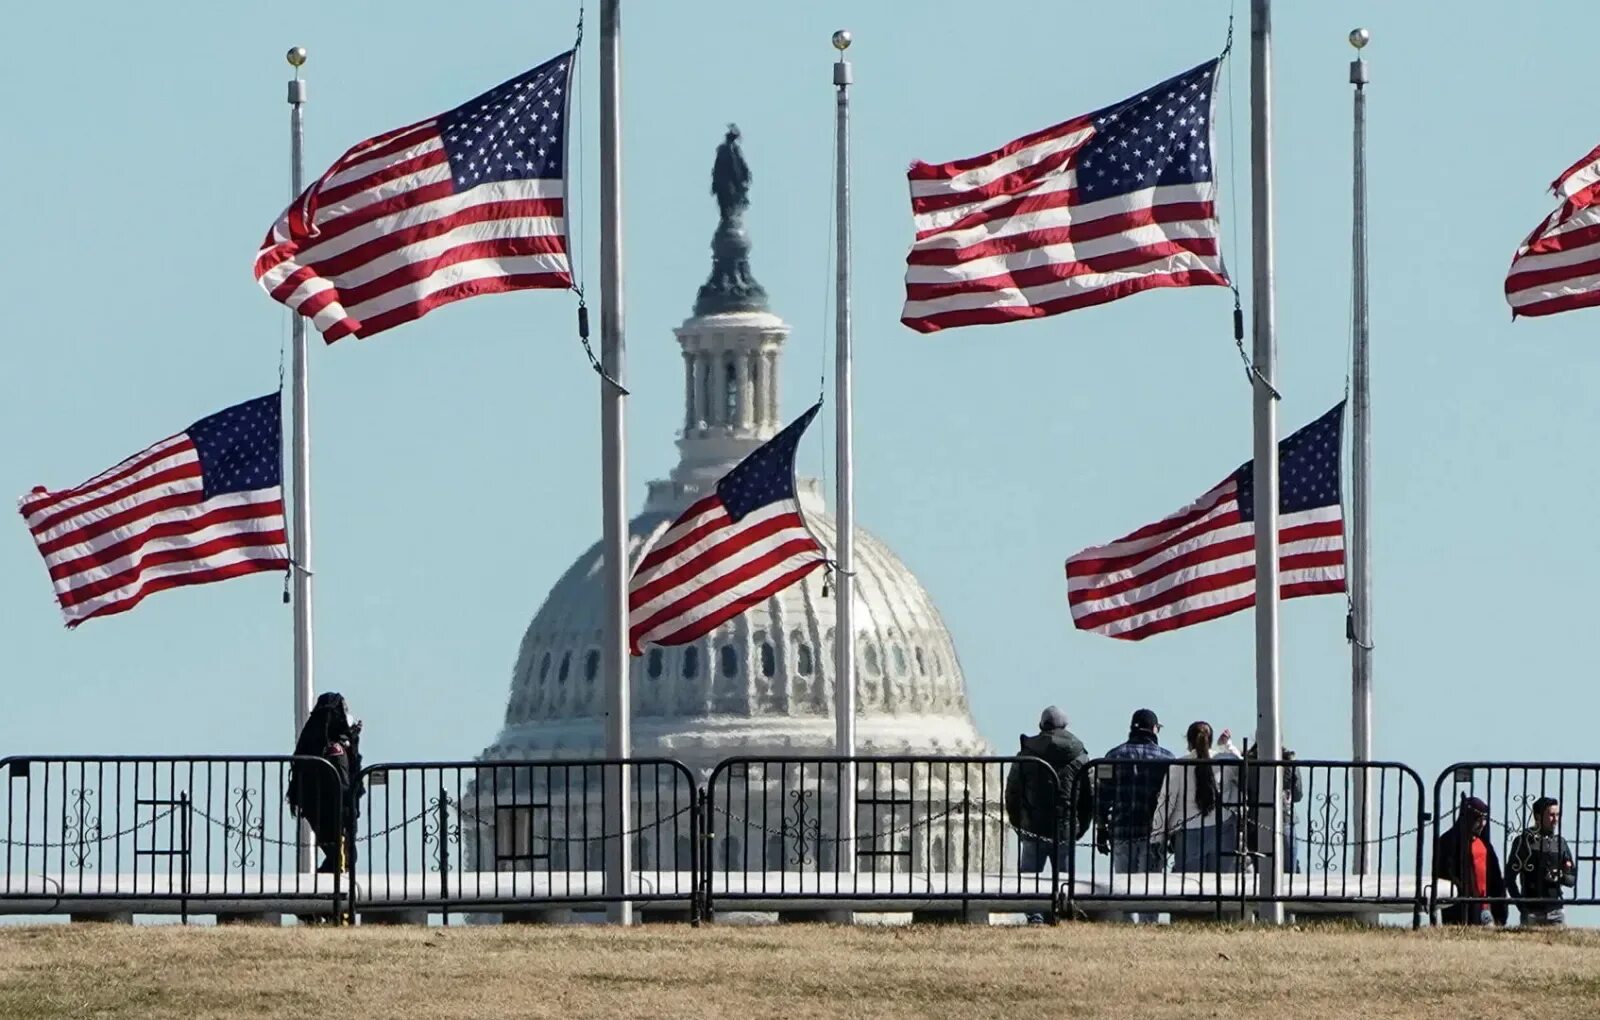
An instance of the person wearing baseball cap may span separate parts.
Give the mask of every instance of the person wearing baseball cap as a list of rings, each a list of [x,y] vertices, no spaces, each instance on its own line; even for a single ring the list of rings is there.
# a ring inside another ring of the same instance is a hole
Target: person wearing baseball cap
[[[1100,852],[1111,854],[1113,875],[1164,871],[1165,853],[1152,841],[1152,819],[1173,753],[1159,744],[1160,721],[1154,711],[1146,707],[1133,712],[1127,741],[1110,749],[1104,757],[1111,760],[1098,766],[1096,844]],[[1128,918],[1135,923],[1156,923],[1158,914],[1133,912]]]
[[[1469,795],[1460,801],[1454,825],[1437,839],[1433,861],[1435,878],[1453,883],[1456,895],[1440,912],[1442,923],[1475,926],[1505,926],[1508,916],[1507,890],[1496,851],[1488,837],[1489,807],[1482,799]]]

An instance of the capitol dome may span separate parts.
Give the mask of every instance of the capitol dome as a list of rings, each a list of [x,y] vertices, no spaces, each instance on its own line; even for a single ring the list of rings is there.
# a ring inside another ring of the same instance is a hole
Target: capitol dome
[[[633,756],[676,758],[703,775],[717,761],[736,755],[834,754],[835,600],[826,570],[819,570],[692,643],[675,647],[650,646],[631,662]],[[790,328],[767,308],[767,295],[751,274],[741,204],[730,206],[718,192],[724,214],[712,242],[714,270],[695,301],[694,314],[674,331],[684,353],[685,393],[679,463],[666,479],[650,482],[645,509],[629,523],[629,561],[634,564],[689,504],[709,492],[722,475],[784,427],[777,400],[779,359]],[[858,529],[856,539],[857,753],[983,755],[989,750],[974,726],[955,645],[929,593],[886,545]],[[602,550],[597,542],[558,579],[522,638],[502,732],[482,757],[501,760],[600,757],[604,750],[605,681],[602,675]],[[806,520],[831,555],[836,531],[816,479],[798,479],[797,490]],[[736,132],[727,142],[737,160]]]

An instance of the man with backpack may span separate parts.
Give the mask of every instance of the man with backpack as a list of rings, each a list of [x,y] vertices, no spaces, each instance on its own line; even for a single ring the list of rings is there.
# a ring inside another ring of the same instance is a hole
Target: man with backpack
[[[1076,840],[1086,832],[1093,815],[1093,782],[1085,767],[1089,760],[1084,743],[1067,729],[1068,721],[1062,710],[1052,704],[1042,711],[1037,736],[1020,735],[1018,756],[1025,759],[1012,767],[1005,786],[1005,802],[1008,820],[1019,834],[1019,873],[1039,874],[1048,864],[1055,876],[1063,872]],[[1042,915],[1029,915],[1029,922],[1042,922]]]

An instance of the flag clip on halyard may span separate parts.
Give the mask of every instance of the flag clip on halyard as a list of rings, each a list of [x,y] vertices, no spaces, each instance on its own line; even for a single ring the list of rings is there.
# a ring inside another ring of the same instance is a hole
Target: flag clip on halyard
[[[820,402],[744,459],[717,482],[713,492],[697,500],[675,520],[639,562],[632,575],[628,595],[631,653],[641,655],[644,644],[676,645],[687,644],[797,582],[829,561],[825,551],[810,529],[799,504],[794,465],[797,447],[807,427],[820,411]]]

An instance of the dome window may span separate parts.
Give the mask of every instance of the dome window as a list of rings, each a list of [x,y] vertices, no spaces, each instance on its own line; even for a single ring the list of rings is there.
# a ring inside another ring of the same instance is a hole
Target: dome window
[[[813,662],[812,651],[809,645],[801,641],[796,643],[795,655],[797,671],[802,675],[809,676],[813,671]]]
[[[914,656],[918,673],[923,676],[927,676],[928,672],[923,649],[917,646],[914,650]]]
[[[570,666],[571,654],[572,653],[568,652],[563,655],[558,672],[558,682],[562,684],[566,683],[568,679]]]
[[[544,682],[547,678],[551,662],[551,657],[550,652],[546,651],[542,657],[539,672],[539,678],[540,682]]]
[[[650,679],[659,679],[663,670],[663,652],[658,646],[650,650],[647,663],[647,672]]]
[[[736,368],[731,355],[725,364],[724,386],[725,398],[725,406],[724,423],[728,425],[738,424],[739,387]]]
[[[769,642],[764,642],[761,647],[761,666],[764,677],[773,678],[776,671],[776,658],[774,646]]]
[[[895,644],[892,649],[895,671],[897,675],[906,675],[908,666],[906,657],[902,646]]]
[[[881,673],[881,665],[877,648],[875,645],[869,643],[864,646],[864,651],[863,655],[867,671],[871,675],[876,676]]]
[[[591,683],[595,680],[599,668],[600,656],[598,650],[591,649],[587,654],[585,662],[585,680]]]
[[[691,645],[684,649],[682,663],[681,673],[684,678],[693,678],[697,676],[698,670],[698,647]]]
[[[738,673],[738,654],[732,645],[724,644],[719,650],[722,674],[726,677],[735,677]]]

